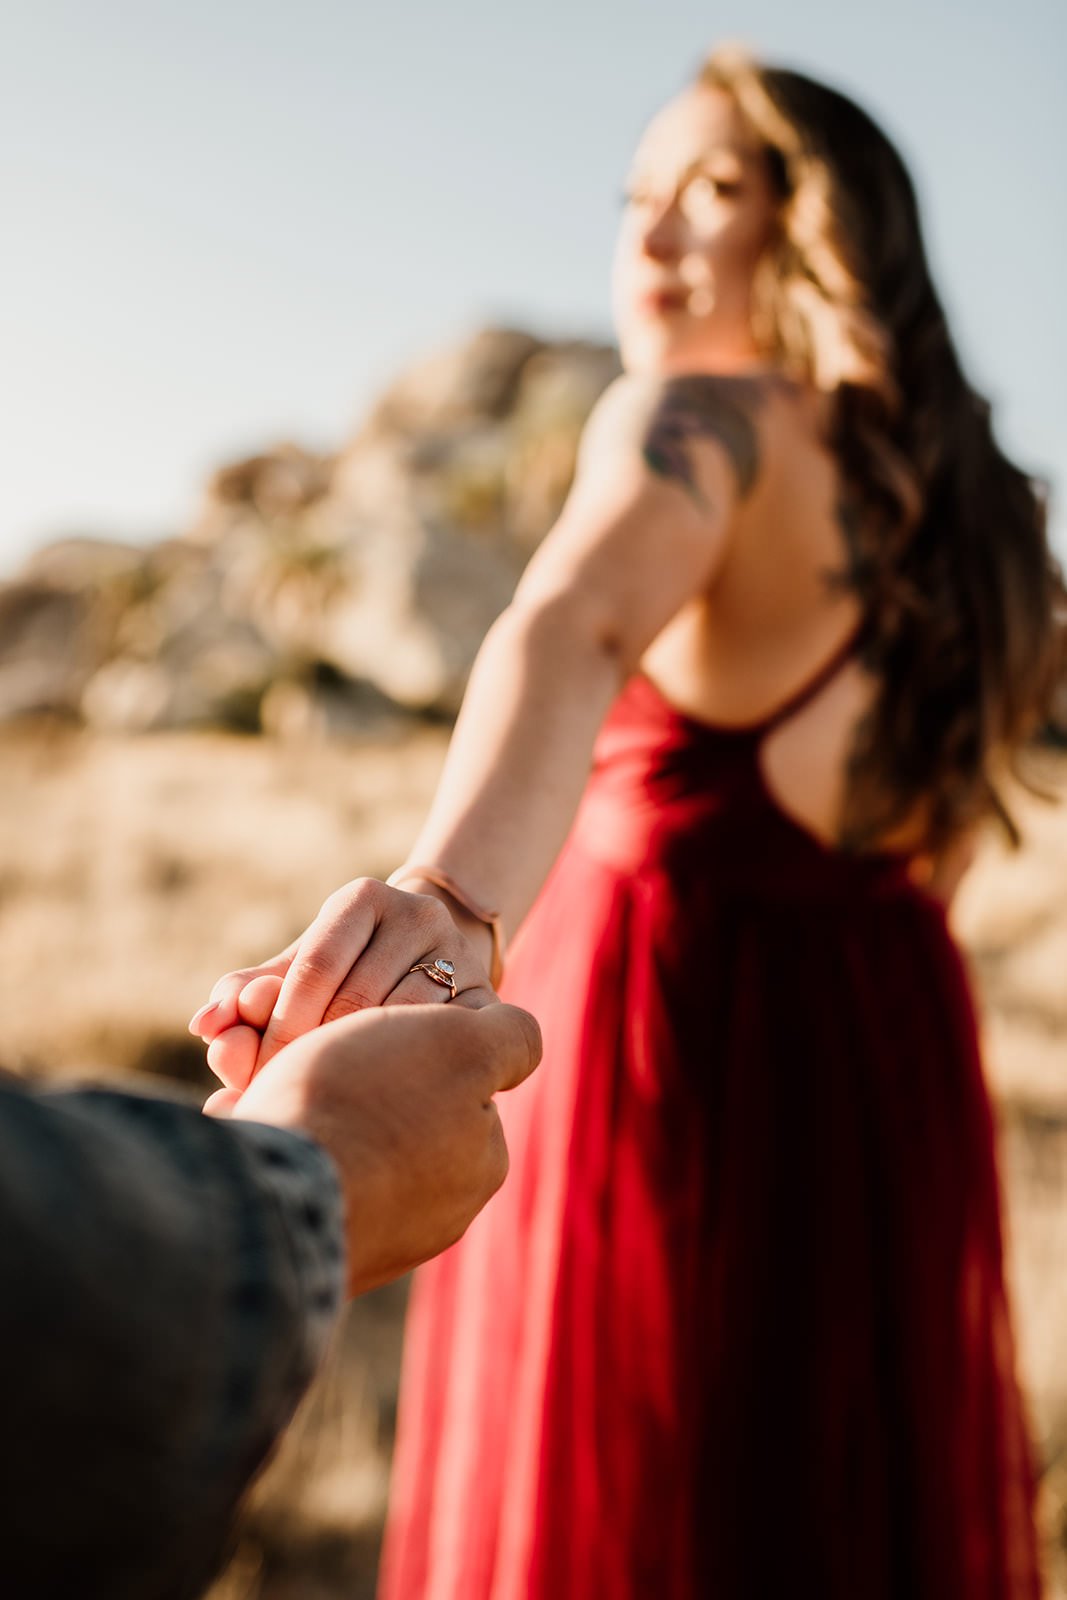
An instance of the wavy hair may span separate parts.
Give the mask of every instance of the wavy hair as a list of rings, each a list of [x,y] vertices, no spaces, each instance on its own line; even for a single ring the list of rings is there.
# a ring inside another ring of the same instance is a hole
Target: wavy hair
[[[756,335],[788,373],[832,396],[828,440],[840,465],[847,564],[836,579],[858,593],[866,618],[863,653],[881,688],[857,733],[850,764],[841,842],[858,849],[918,816],[932,851],[992,811],[1019,838],[996,782],[997,773],[1018,770],[1019,751],[1045,720],[1065,665],[1064,585],[1047,543],[1045,489],[1006,458],[993,437],[989,404],[967,384],[928,267],[913,184],[898,152],[869,116],[846,96],[796,72],[763,66],[733,49],[707,59],[697,82],[729,92],[764,150],[781,203],[776,237],[757,270],[753,301]]]

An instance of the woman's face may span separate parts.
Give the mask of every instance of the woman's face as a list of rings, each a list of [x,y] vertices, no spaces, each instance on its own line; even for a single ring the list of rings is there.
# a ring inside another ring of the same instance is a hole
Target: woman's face
[[[695,86],[675,98],[656,116],[641,141],[632,166],[613,272],[613,306],[623,363],[628,370],[641,372],[730,371],[753,365],[761,356],[751,330],[751,288],[755,267],[774,232],[778,203],[764,156],[730,96],[722,90]]]

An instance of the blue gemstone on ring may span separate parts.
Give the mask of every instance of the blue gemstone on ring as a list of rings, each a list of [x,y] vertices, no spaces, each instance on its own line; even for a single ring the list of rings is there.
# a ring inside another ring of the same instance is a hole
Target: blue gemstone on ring
[[[447,959],[437,958],[434,964],[437,969],[448,976],[454,975],[455,971],[455,964]]]

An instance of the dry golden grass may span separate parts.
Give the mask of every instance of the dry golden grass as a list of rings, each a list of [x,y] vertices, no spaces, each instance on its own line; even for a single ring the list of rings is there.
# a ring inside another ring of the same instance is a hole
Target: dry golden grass
[[[183,1034],[183,1024],[223,970],[271,955],[303,928],[328,892],[350,876],[381,871],[401,858],[423,811],[443,754],[444,735],[420,729],[393,745],[351,743],[300,747],[221,735],[164,735],[136,740],[90,738],[59,730],[47,734],[5,735],[0,746],[4,777],[0,799],[0,960],[5,992],[4,1060],[13,1068],[64,1076],[169,1067],[181,1073],[200,1048]]]

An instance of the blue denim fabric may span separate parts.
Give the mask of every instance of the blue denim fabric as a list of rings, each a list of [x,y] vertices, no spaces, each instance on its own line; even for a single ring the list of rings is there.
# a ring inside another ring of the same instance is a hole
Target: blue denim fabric
[[[225,1549],[232,1510],[290,1416],[324,1354],[341,1303],[344,1283],[342,1200],[336,1171],[326,1153],[306,1138],[265,1126],[207,1118],[189,1105],[101,1089],[42,1094],[0,1077],[0,1416],[4,1418],[0,1473],[0,1595],[24,1600],[182,1600],[200,1594]]]

